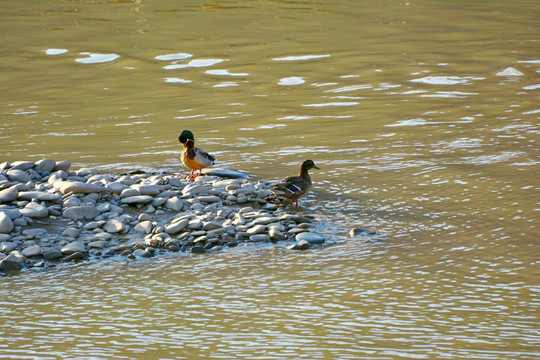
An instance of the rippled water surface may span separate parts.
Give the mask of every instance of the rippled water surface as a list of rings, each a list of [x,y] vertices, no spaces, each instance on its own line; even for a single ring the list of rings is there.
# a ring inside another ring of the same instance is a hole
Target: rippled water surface
[[[257,179],[276,179],[296,173],[302,160],[310,157],[322,169],[313,174],[314,189],[298,211],[321,218],[316,228],[330,239],[325,247],[300,253],[287,251],[284,244],[238,248],[201,256],[176,255],[135,262],[120,259],[2,277],[0,285],[0,358],[13,359],[298,359],[532,359],[540,357],[539,195],[540,41],[540,6],[537,1],[206,1],[30,1],[0,2],[1,54],[0,161],[52,159],[73,161],[75,168],[95,166],[105,171],[123,169],[163,170],[187,173],[179,163],[177,135],[182,129],[192,129],[200,146],[217,156],[220,165],[247,171]],[[353,226],[379,231],[377,239],[351,238],[346,234]]]

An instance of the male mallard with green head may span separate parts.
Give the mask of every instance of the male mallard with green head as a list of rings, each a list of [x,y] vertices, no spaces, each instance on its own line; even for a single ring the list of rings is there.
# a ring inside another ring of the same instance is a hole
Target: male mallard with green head
[[[311,190],[312,182],[308,172],[311,169],[319,169],[312,160],[305,160],[301,166],[299,176],[291,176],[286,178],[272,187],[270,190],[277,196],[289,199],[291,206],[294,199],[296,202],[296,206],[298,206],[298,199],[306,195]]]
[[[179,141],[183,146],[183,150],[181,154],[181,160],[185,166],[192,170],[190,175],[186,179],[194,179],[201,175],[202,169],[205,168],[212,167],[216,161],[215,157],[209,154],[202,149],[195,147],[194,136],[192,132],[188,130],[184,130],[179,136]],[[198,175],[193,174],[195,170],[199,171]]]

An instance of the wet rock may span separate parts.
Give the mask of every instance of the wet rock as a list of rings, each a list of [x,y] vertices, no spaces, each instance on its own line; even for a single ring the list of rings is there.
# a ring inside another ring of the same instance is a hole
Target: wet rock
[[[45,260],[49,260],[50,261],[59,259],[63,257],[63,256],[60,250],[56,249],[48,249],[43,251],[42,256]]]
[[[505,69],[504,70],[497,73],[496,76],[501,76],[516,77],[523,76],[525,75],[521,72],[512,67],[509,67]]]
[[[26,248],[22,250],[22,254],[27,258],[40,256],[42,254],[42,250],[40,246],[39,245],[35,245]]]
[[[281,233],[281,231],[275,227],[272,227],[269,231],[269,233],[268,234],[270,239],[275,242],[278,241],[282,241],[286,239],[286,236]]]
[[[80,206],[74,206],[66,208],[63,212],[63,217],[75,220],[84,219],[93,219],[97,217],[100,213],[95,206],[87,206],[84,205]]]
[[[5,213],[4,212],[0,212],[0,233],[9,233],[13,230],[14,226],[14,225],[10,217]]]
[[[87,255],[83,252],[75,252],[65,257],[62,261],[65,262],[78,261],[83,260],[85,259]]]
[[[296,236],[296,240],[299,242],[306,241],[312,245],[317,244],[321,244],[325,242],[325,237],[322,235],[318,233],[312,232],[304,232],[297,235]]]
[[[361,228],[354,228],[350,230],[349,234],[351,237],[360,236],[372,236],[377,234],[375,231]]]
[[[199,245],[195,245],[197,246],[192,246],[190,250],[192,254],[198,254],[205,253],[206,251],[206,250],[203,246]]]
[[[11,252],[12,251],[18,247],[18,244],[15,242],[5,241],[0,244],[0,252],[7,253]]]
[[[13,254],[10,254],[0,262],[0,270],[7,273],[8,272],[17,271],[21,270],[25,267],[25,263],[23,259],[20,258]]]
[[[81,241],[74,241],[70,243],[69,243],[64,247],[61,250],[62,254],[67,255],[71,255],[71,254],[79,252],[84,253],[86,250],[85,244]]]
[[[281,218],[281,220],[287,220],[296,222],[298,224],[303,223],[307,223],[311,222],[311,220],[301,215],[297,214],[284,214]]]
[[[287,248],[291,250],[306,250],[311,248],[311,244],[306,240],[303,240],[295,244],[289,245]]]
[[[269,242],[270,240],[269,236],[265,234],[255,234],[257,235],[252,235],[249,237],[250,241],[255,242]]]

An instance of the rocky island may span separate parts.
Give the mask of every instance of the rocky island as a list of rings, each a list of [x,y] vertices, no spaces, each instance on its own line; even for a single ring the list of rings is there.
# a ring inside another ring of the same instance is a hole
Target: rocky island
[[[313,218],[298,214],[294,208],[277,205],[274,194],[268,190],[274,183],[267,181],[251,181],[245,174],[232,170],[210,170],[193,181],[184,179],[185,175],[137,171],[126,173],[102,173],[96,168],[82,168],[71,172],[71,162],[45,159],[36,162],[30,161],[5,162],[0,164],[0,274],[32,268],[53,267],[60,263],[85,260],[97,260],[116,256],[127,259],[146,258],[169,252],[203,253],[247,243],[289,241],[287,248],[297,250],[309,249],[312,245],[324,243],[326,237],[312,230]]]

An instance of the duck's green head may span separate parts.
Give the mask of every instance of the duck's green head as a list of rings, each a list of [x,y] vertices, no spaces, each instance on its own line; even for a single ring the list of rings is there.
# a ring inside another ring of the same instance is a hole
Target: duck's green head
[[[179,136],[179,142],[183,144],[184,144],[189,140],[195,141],[194,140],[194,136],[192,132],[188,130],[184,130]]]
[[[320,170],[320,168],[316,166],[314,162],[311,160],[307,160],[302,163],[302,168],[306,170],[315,169]]]

